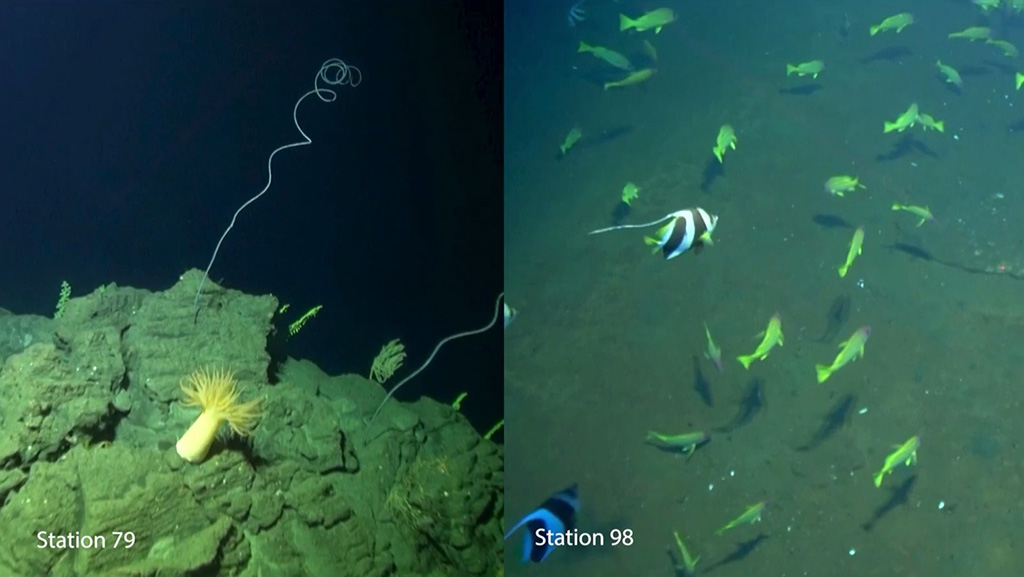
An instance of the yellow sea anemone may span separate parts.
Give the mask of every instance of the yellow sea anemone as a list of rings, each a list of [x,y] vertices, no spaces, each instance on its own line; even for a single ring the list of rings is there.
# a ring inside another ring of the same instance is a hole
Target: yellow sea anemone
[[[195,464],[203,461],[222,422],[226,421],[233,432],[240,436],[250,436],[261,414],[261,401],[258,399],[244,403],[238,403],[239,390],[233,372],[225,370],[208,372],[204,369],[199,369],[187,377],[180,385],[185,397],[184,406],[199,406],[203,411],[176,444],[177,453],[184,459]]]

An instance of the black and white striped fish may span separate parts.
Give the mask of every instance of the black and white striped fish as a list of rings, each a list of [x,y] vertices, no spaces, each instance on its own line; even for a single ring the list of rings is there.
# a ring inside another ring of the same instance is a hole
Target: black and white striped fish
[[[529,561],[539,563],[546,559],[554,549],[549,540],[538,540],[538,536],[551,534],[563,536],[575,529],[576,518],[579,507],[579,501],[577,484],[573,485],[555,494],[549,498],[536,509],[524,517],[505,534],[506,541],[521,527],[525,525],[528,529],[524,536],[522,558],[523,562]]]
[[[589,234],[594,234],[626,228],[644,228],[668,221],[651,236],[645,237],[646,245],[654,247],[654,253],[661,251],[666,259],[671,259],[692,249],[695,254],[699,254],[705,245],[713,245],[712,234],[717,225],[718,217],[708,213],[705,209],[697,207],[688,209],[679,210],[653,222],[636,225],[622,225],[593,231]]]

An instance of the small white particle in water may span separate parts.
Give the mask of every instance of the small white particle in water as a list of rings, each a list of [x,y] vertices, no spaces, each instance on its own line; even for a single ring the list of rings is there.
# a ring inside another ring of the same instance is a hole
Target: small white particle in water
[[[868,408],[866,407],[862,407],[858,412],[858,414],[862,415],[868,412]]]
[[[944,509],[945,504],[944,501],[940,501],[938,505],[938,507],[940,510]]]
[[[911,162],[910,165],[915,168],[918,166],[916,162]]]
[[[712,491],[714,487],[713,483],[709,483],[708,488],[709,491]]]
[[[730,477],[734,477],[735,475],[735,474],[734,470],[730,470]]]
[[[849,555],[852,556],[853,556],[856,554],[856,550],[852,548],[849,551]]]
[[[958,141],[959,140],[959,136],[955,134],[953,135],[953,139]]]

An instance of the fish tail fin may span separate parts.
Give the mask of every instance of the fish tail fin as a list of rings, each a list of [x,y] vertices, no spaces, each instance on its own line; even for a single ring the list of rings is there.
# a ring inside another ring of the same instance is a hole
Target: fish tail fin
[[[718,161],[721,163],[723,162],[722,155],[722,150],[715,146],[712,150]]]
[[[897,129],[898,127],[897,123],[889,122],[885,122],[884,125],[884,133],[888,133],[892,131]]]
[[[632,20],[625,15],[620,13],[619,18],[620,31],[624,31],[632,27],[635,27],[635,21]]]
[[[645,236],[644,239],[646,245],[652,249],[652,254],[657,254],[662,247],[661,241],[657,238],[649,236]]]
[[[787,63],[786,68],[786,75],[788,76],[796,72],[797,71],[797,67],[793,65]]]
[[[876,35],[879,30],[881,29],[881,25],[875,25],[870,27],[870,35],[872,36]]]
[[[749,366],[754,359],[754,355],[743,355],[737,357],[737,360],[743,365],[745,369],[749,370]]]
[[[895,211],[900,210],[900,205],[896,203],[895,202],[892,206],[892,210]]]
[[[815,367],[817,375],[817,382],[822,383],[830,377],[831,371],[830,367],[818,364]]]
[[[884,476],[884,470],[875,474],[874,479],[874,484],[876,488],[880,487]]]
[[[838,273],[840,277],[841,278],[845,278],[846,275],[848,270],[848,266],[845,264],[838,267]]]
[[[590,45],[583,41],[580,41],[578,49],[578,51],[576,52],[580,53],[592,51],[593,48]]]

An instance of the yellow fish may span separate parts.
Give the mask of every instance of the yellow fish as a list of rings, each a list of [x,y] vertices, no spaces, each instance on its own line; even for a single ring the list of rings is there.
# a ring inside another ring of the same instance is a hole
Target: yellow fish
[[[952,67],[944,64],[940,60],[936,60],[936,65],[938,69],[946,78],[946,83],[951,83],[959,87],[962,87],[962,80],[958,71]]]
[[[760,521],[762,513],[768,502],[763,501],[748,507],[746,511],[738,517],[714,533],[720,535],[729,530],[744,524],[751,524]]]
[[[784,336],[781,327],[781,317],[779,313],[775,313],[769,322],[768,326],[764,332],[762,340],[756,349],[752,354],[739,356],[737,360],[743,365],[745,369],[748,369],[753,360],[764,360],[776,345],[783,346]]]
[[[952,33],[948,35],[948,39],[963,38],[971,41],[980,40],[987,40],[991,38],[991,30],[987,27],[976,26],[974,27],[969,27],[961,31]]]
[[[870,35],[873,36],[879,32],[894,29],[897,33],[901,32],[903,28],[914,23],[914,18],[912,14],[908,13],[901,13],[896,15],[888,17],[879,24],[870,27]]]
[[[661,8],[648,12],[636,19],[632,19],[622,14],[619,15],[620,25],[620,31],[624,31],[630,29],[634,29],[639,32],[654,29],[656,34],[660,32],[663,26],[673,22],[676,18],[674,11],[669,8]]]
[[[713,340],[706,322],[705,321],[704,326],[706,334],[707,344],[707,350],[704,356],[713,362],[721,374],[724,370],[721,357],[722,353],[721,349],[716,344]]]
[[[794,74],[801,76],[812,75],[812,78],[816,79],[818,75],[824,68],[824,63],[820,60],[813,60],[795,65],[787,64],[787,76]]]
[[[716,144],[713,148],[713,152],[720,163],[723,163],[723,156],[728,148],[735,150],[737,141],[735,133],[731,125],[726,124],[721,127],[716,139]]]
[[[856,331],[851,337],[839,345],[840,351],[834,360],[831,366],[816,365],[817,379],[817,383],[822,383],[829,378],[832,373],[849,363],[863,356],[865,345],[871,333],[871,326],[863,326]]]
[[[655,74],[656,69],[647,68],[633,73],[620,81],[609,82],[604,84],[604,90],[615,87],[624,87],[638,84],[647,80]]]
[[[631,202],[636,199],[639,195],[640,188],[632,182],[627,182],[623,189],[621,199],[623,203],[631,206]]]
[[[928,207],[921,207],[914,205],[904,205],[896,203],[892,205],[892,210],[897,211],[901,210],[909,212],[920,218],[920,220],[917,225],[919,227],[928,221],[934,221],[935,219]]]
[[[944,121],[936,120],[930,115],[925,113],[919,113],[918,120],[925,131],[930,130],[928,129],[936,130],[941,133],[944,133]]]
[[[578,127],[574,127],[567,135],[560,147],[561,155],[565,156],[570,149],[581,139],[583,134],[581,129]]]
[[[710,441],[710,435],[702,431],[678,435],[666,435],[653,431],[649,431],[646,438],[647,442],[664,448],[673,449],[677,449],[684,454],[690,456],[700,446]]]
[[[672,531],[681,556],[682,565],[676,567],[677,572],[684,575],[694,575],[696,566],[701,557],[699,555],[695,558],[691,556],[691,555],[677,531]]]
[[[906,128],[915,126],[918,116],[918,107],[917,103],[913,103],[910,107],[893,122],[884,122],[884,133],[888,133],[894,130],[902,133]]]
[[[627,57],[613,50],[600,46],[592,46],[582,41],[579,42],[578,53],[588,52],[598,58],[615,67],[623,70],[632,71],[634,68]]]
[[[844,278],[849,268],[852,264],[857,256],[861,254],[864,235],[864,227],[860,226],[856,230],[850,244],[848,254],[845,263],[838,267],[839,277]]]
[[[999,39],[988,38],[986,40],[986,44],[995,46],[1002,50],[1004,55],[1009,58],[1015,58],[1019,55],[1019,51],[1014,45],[1007,41]]]
[[[837,175],[829,178],[825,184],[825,191],[836,196],[843,196],[847,192],[851,192],[859,188],[867,188],[860,183],[858,178],[847,175]]]
[[[920,445],[920,439],[917,434],[901,445],[897,446],[895,451],[886,457],[882,468],[874,477],[874,483],[876,487],[880,487],[883,479],[886,474],[890,474],[896,467],[903,463],[910,466],[916,463],[916,452]]]

